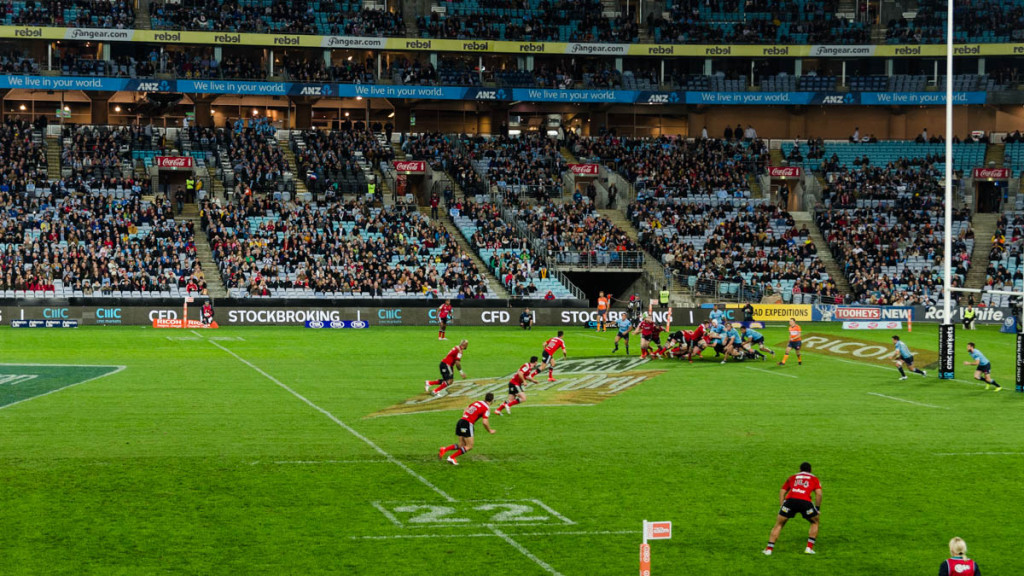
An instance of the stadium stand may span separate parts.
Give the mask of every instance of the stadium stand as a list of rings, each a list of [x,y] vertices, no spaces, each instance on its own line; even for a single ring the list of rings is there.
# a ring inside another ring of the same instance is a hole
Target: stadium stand
[[[336,131],[305,131],[293,134],[290,146],[295,153],[299,176],[314,193],[327,195],[328,199],[341,198],[345,195],[361,195],[367,192],[367,172],[382,162],[389,162],[394,159],[394,152],[390,147],[383,144],[369,131],[350,128]]]
[[[463,192],[468,197],[487,194],[488,188],[483,179],[480,172],[475,168],[468,156],[459,152],[465,145],[465,141],[455,136],[434,133],[432,134],[416,134],[408,136],[401,145],[402,150],[412,159],[428,161],[433,170],[447,173]]]
[[[632,241],[627,233],[613,224],[611,220],[600,214],[587,199],[561,203],[550,201],[532,206],[522,204],[512,211],[513,218],[525,224],[528,231],[538,242],[537,247],[546,251],[546,256],[561,264],[572,266],[617,266],[621,264],[631,267],[642,266],[641,248]],[[636,259],[629,262],[620,262],[624,258]]]
[[[71,194],[55,186],[53,190],[30,196],[0,192],[2,243],[0,265],[0,287],[5,297],[149,297],[174,297],[200,293],[206,288],[203,274],[197,260],[191,223],[174,221],[170,202],[144,201],[136,191],[126,197],[114,198],[98,193]]]
[[[768,43],[791,44],[866,44],[870,42],[870,30],[868,25],[837,16],[839,0],[792,0],[781,3],[764,0],[668,0],[668,18],[650,16],[648,23],[655,41],[664,42],[708,44],[753,44]]]
[[[461,137],[459,146],[461,151],[468,156],[472,165],[485,179],[491,191],[501,194],[515,204],[521,196],[531,196],[542,201],[548,198],[561,196],[563,184],[562,175],[569,169],[554,140],[544,135],[531,132],[517,137],[499,136],[493,138],[475,137]]]
[[[285,173],[289,167],[275,139],[276,129],[261,117],[249,122],[246,127],[240,118],[231,130],[224,130],[227,149],[227,157],[230,161],[230,175],[239,186],[257,192],[267,193],[276,189],[279,182],[283,182]]]
[[[35,2],[18,0],[4,3],[3,24],[7,25],[129,29],[134,27],[135,21],[134,3],[124,0],[73,0],[69,2]]]
[[[368,297],[389,298],[480,298],[493,297],[472,261],[443,227],[415,210],[403,207],[373,207],[357,200],[344,203],[289,205],[263,198],[243,197],[239,203],[220,206],[206,202],[203,207],[202,224],[209,237],[212,250],[230,295],[236,297],[270,296],[296,298],[328,297],[333,298]]]
[[[605,16],[601,0],[504,0],[485,2],[478,0],[453,0],[444,3],[444,12],[433,11],[428,15],[417,18],[417,27],[424,38],[440,38],[580,42],[605,42],[628,43],[637,41],[640,35],[635,16],[621,13],[617,16]]]
[[[0,155],[5,160],[0,173],[0,192],[12,191],[16,192],[34,191],[37,185],[42,186],[47,182],[48,161],[45,144],[39,131],[35,130],[29,121],[7,117],[0,126]]]
[[[995,233],[992,239],[992,249],[989,255],[989,265],[986,271],[986,277],[981,298],[981,303],[988,306],[1010,306],[1012,297],[1004,294],[991,294],[991,290],[1020,291],[1024,285],[1024,232],[1024,196],[1018,195],[1014,209],[1000,215]]]
[[[63,131],[63,146],[61,154],[62,176],[79,179],[88,178],[121,178],[126,171],[130,177],[132,170],[132,159],[131,150],[135,135],[129,127],[116,128],[104,126],[81,126],[79,127],[65,127]]]
[[[502,217],[502,208],[490,203],[467,200],[465,206],[457,205],[452,213],[453,222],[459,230],[469,241],[471,246],[514,298],[529,299],[546,299],[549,294],[556,299],[573,298],[572,294],[550,271],[544,258],[531,248],[529,241],[520,235],[515,226],[507,223]]]
[[[398,36],[406,33],[402,15],[395,12],[363,9],[361,2],[318,0],[241,0],[223,3],[216,0],[181,0],[180,2],[150,3],[150,18],[154,29],[207,30],[237,32],[307,34],[364,36]]]
[[[944,163],[940,162],[944,157],[944,144],[937,140],[932,142],[901,141],[897,140],[871,143],[860,143],[827,141],[823,142],[823,150],[813,158],[809,156],[805,157],[802,147],[791,141],[783,142],[780,149],[791,165],[798,165],[809,171],[828,173],[863,166],[885,166],[891,163],[899,163],[919,165],[932,164],[939,170],[944,170]],[[954,170],[960,172],[983,166],[985,161],[986,147],[985,143],[965,142],[954,143]],[[798,153],[794,155],[793,150],[797,149]]]

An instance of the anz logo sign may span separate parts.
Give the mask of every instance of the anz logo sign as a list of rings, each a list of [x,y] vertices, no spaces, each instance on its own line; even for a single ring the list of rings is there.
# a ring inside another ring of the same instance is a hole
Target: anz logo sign
[[[504,100],[506,97],[506,92],[500,89],[498,90],[481,90],[477,91],[476,98],[478,100]]]
[[[673,92],[668,93],[664,93],[652,94],[648,97],[647,102],[649,104],[669,104],[678,102],[678,96]]]
[[[154,82],[141,82],[138,84],[137,91],[149,92],[162,91],[169,91],[169,85],[167,81],[161,81],[157,82],[153,81]]]
[[[852,104],[854,99],[853,94],[846,94],[844,95],[830,95],[824,96],[821,103],[824,105],[835,105]]]
[[[310,96],[331,96],[333,92],[332,88],[328,83],[320,86],[303,86],[300,91],[299,95]]]

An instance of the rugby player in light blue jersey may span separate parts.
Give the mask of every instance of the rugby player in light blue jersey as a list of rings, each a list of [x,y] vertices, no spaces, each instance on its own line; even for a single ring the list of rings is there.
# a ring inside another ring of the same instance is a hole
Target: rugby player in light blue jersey
[[[894,351],[891,357],[894,361],[901,375],[900,380],[906,380],[907,376],[904,370],[904,365],[912,372],[926,377],[926,372],[915,367],[914,364],[914,358],[909,348],[905,343],[901,341],[898,335],[893,335],[892,338],[894,345]]]
[[[986,383],[986,390],[992,389],[993,385],[996,392],[1001,391],[1001,386],[991,378],[991,366],[990,362],[984,354],[976,348],[973,342],[967,343],[967,350],[973,361],[965,361],[964,365],[976,367],[974,374],[975,379]]]

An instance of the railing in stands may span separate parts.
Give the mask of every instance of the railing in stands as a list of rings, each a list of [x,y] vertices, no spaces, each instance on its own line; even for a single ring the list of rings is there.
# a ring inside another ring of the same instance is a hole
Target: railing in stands
[[[638,270],[643,268],[644,256],[643,251],[589,251],[585,252],[575,251],[561,251],[553,253],[558,264],[573,268],[604,269]]]

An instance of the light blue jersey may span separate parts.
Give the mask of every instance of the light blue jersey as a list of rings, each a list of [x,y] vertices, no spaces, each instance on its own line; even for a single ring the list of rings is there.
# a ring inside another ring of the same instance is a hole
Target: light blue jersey
[[[710,312],[709,317],[712,321],[716,320],[720,323],[724,322],[726,314],[724,310],[715,309]]]
[[[902,341],[896,341],[894,344],[895,351],[896,349],[903,358],[909,358],[913,356],[908,346]]]
[[[755,330],[748,328],[745,332],[745,336],[752,341],[763,340],[763,335]]]
[[[741,342],[741,338],[739,332],[734,328],[726,331],[724,335],[726,340],[732,337],[732,341],[735,343]]]
[[[986,356],[979,350],[975,348],[975,349],[969,352],[972,359],[979,362],[979,366],[984,366],[990,363]]]
[[[630,321],[626,318],[622,318],[616,323],[619,333],[628,333],[632,327]]]

